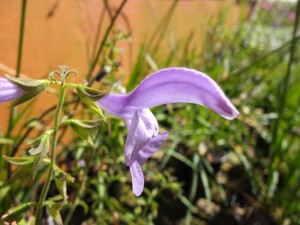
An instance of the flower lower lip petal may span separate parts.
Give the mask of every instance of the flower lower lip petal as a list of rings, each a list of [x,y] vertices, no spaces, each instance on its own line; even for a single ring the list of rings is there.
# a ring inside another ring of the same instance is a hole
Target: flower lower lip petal
[[[140,196],[143,190],[144,186],[144,178],[142,170],[138,162],[136,160],[130,167],[130,171],[132,179],[132,188],[133,192],[136,196]]]

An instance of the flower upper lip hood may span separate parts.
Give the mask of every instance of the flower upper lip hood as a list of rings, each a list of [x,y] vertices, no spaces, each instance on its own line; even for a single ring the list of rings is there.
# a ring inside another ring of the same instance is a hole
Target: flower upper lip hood
[[[113,94],[115,93],[108,94],[97,102],[102,109],[116,116],[123,118],[132,118],[135,110],[139,108],[150,108],[169,103],[192,103],[205,106],[211,109],[227,119],[234,119],[239,113],[226,96],[221,89],[210,77],[205,74],[192,69],[180,68],[174,67],[176,68],[171,68],[160,70],[148,76],[131,92],[127,94]]]
[[[137,197],[142,193],[144,185],[144,178],[141,166],[149,157],[156,152],[168,135],[167,132],[159,134],[157,120],[149,109],[156,106],[171,103],[192,103],[201,105],[209,108],[228,119],[234,119],[239,113],[226,96],[218,85],[208,76],[202,73],[192,69],[180,68],[169,68],[155,72],[147,77],[131,92],[127,94],[119,94],[109,93],[96,102],[104,110],[115,116],[125,119],[128,132],[125,144],[124,156],[126,165],[130,167],[130,171],[132,179],[132,186],[133,192]]]
[[[7,79],[3,77],[0,77],[0,103],[11,101],[16,99],[23,95],[25,92],[20,88],[18,86],[11,82]]]

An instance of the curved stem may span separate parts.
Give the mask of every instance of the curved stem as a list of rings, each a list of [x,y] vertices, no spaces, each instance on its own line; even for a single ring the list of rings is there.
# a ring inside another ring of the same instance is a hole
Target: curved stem
[[[51,159],[49,167],[50,167],[49,170],[48,174],[47,179],[43,187],[42,192],[40,196],[36,210],[36,220],[35,225],[40,225],[41,223],[42,215],[42,211],[43,205],[47,195],[53,175],[53,174],[56,158],[55,152],[57,147],[58,137],[59,121],[60,115],[62,110],[65,97],[65,90],[64,83],[62,83],[60,90],[59,100],[58,105],[55,112],[54,121],[54,129],[52,141],[51,146]]]

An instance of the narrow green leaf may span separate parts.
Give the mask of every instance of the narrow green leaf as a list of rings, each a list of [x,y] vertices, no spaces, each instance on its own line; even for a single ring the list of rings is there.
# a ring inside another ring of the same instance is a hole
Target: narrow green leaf
[[[32,157],[11,157],[3,155],[3,158],[10,163],[14,165],[20,166],[25,165],[32,164],[34,160],[34,158]]]
[[[202,160],[200,162],[200,176],[204,189],[206,199],[210,202],[211,202],[211,192],[208,179],[204,166]]]
[[[64,121],[63,121],[60,126],[66,126],[64,125],[74,124],[79,126],[83,128],[89,129],[99,126],[101,123],[101,121],[97,120],[81,120],[73,119],[69,119]]]
[[[13,140],[9,138],[3,138],[5,137],[1,138],[0,139],[0,144],[3,145],[12,145],[13,144]]]
[[[36,203],[34,202],[28,202],[30,203],[25,203],[18,206],[12,208],[7,211],[1,218],[2,221],[8,223],[17,222],[24,218],[24,216],[23,214],[28,211],[29,208],[36,205]]]
[[[1,202],[3,198],[6,197],[7,194],[11,187],[9,186],[11,185],[4,185],[4,183],[2,182],[0,182],[0,187],[1,185],[0,192],[0,200]]]
[[[81,200],[79,200],[77,204],[77,205],[82,207],[84,211],[84,212],[86,215],[89,209],[89,207],[85,201]]]

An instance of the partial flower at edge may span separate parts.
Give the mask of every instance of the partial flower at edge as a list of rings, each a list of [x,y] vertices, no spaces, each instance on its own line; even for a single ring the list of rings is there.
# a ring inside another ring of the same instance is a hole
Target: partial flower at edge
[[[22,96],[25,92],[20,88],[16,85],[8,80],[8,79],[1,77],[0,78],[0,103],[12,101]]]

